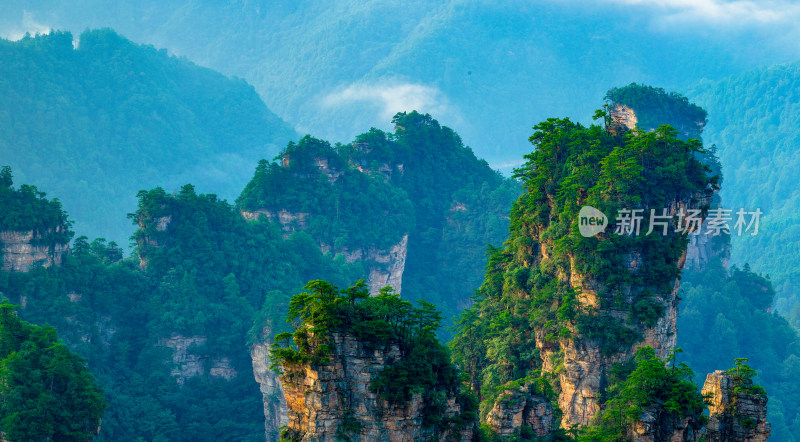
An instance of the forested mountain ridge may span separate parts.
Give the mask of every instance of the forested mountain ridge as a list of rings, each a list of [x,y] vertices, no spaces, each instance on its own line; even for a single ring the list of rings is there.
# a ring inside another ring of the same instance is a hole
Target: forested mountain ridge
[[[706,129],[706,140],[717,144],[728,184],[721,194],[730,208],[761,209],[764,213],[758,235],[734,236],[732,260],[740,266],[748,262],[755,271],[770,275],[776,291],[775,309],[790,320],[796,327],[800,327],[800,310],[796,288],[800,282],[796,250],[800,237],[797,227],[799,221],[800,197],[796,183],[800,165],[797,154],[800,132],[796,123],[800,117],[800,62],[764,68],[714,81],[703,81],[691,88],[688,95],[713,115]]]
[[[241,80],[233,80],[183,59],[168,56],[166,51],[135,44],[107,29],[83,32],[79,37],[65,32],[0,42],[0,154],[4,164],[11,165],[22,182],[31,182],[59,197],[72,216],[77,229],[126,245],[129,234],[123,218],[135,203],[136,191],[162,184],[171,191],[188,181],[232,199],[245,183],[246,178],[240,171],[247,168],[266,152],[275,152],[296,134],[290,127],[267,109],[252,87]]]
[[[442,308],[446,326],[469,303],[472,290],[478,287],[486,260],[483,252],[488,244],[499,245],[506,237],[508,224],[507,213],[520,190],[517,181],[502,176],[476,157],[455,132],[428,115],[414,111],[398,113],[393,119],[394,133],[373,129],[357,136],[352,143],[334,145],[308,136],[286,147],[280,157],[281,163],[262,161],[236,202],[246,217],[255,218],[261,213],[283,225],[284,231],[302,230],[310,234],[323,250],[346,256],[347,260],[384,261],[391,269],[368,265],[376,273],[369,280],[383,281],[383,285],[370,284],[374,294],[389,281],[403,282],[393,287],[410,300],[424,299]]]
[[[53,1],[7,1],[0,31],[20,29],[26,17],[43,27],[74,30],[110,26],[137,42],[153,44],[229,75],[240,76],[255,86],[267,105],[303,133],[312,133],[325,140],[346,142],[371,125],[387,130],[390,117],[399,110],[416,109],[434,114],[440,121],[458,131],[477,153],[495,166],[519,163],[531,123],[555,115],[590,115],[608,85],[640,81],[682,89],[702,78],[715,78],[797,58],[797,47],[787,42],[768,44],[766,38],[753,38],[753,29],[747,25],[720,28],[716,14],[703,14],[698,25],[659,21],[660,13],[679,15],[684,7],[616,2],[543,1],[534,3],[518,0],[497,3],[474,0],[451,0],[440,2],[382,0],[367,3],[349,0],[296,2],[259,0],[206,3],[195,0],[116,2],[112,5],[98,0],[81,0],[67,4]],[[778,26],[770,22],[768,34],[793,35],[794,26],[789,17]]]
[[[19,320],[15,311],[17,307],[4,300],[0,303],[0,417],[0,438],[4,441],[41,440],[88,441],[99,432],[103,413],[106,406],[101,389],[96,384],[83,360],[59,341],[55,329],[49,326],[41,327]]]
[[[730,355],[749,358],[749,364],[759,372],[759,380],[770,393],[768,416],[774,440],[796,441],[793,429],[800,423],[797,387],[793,380],[800,372],[796,362],[800,354],[800,338],[784,318],[776,313],[775,304],[781,302],[769,277],[753,272],[749,264],[730,265],[731,255],[742,256],[746,242],[735,235],[706,236],[702,235],[691,236],[686,265],[682,273],[681,302],[677,321],[678,335],[677,345],[685,351],[679,357],[699,373],[707,373],[729,363]],[[641,127],[651,130],[663,123],[685,128],[681,136],[701,138],[706,125],[712,131],[721,126],[716,122],[717,114],[709,113],[679,94],[644,85],[633,84],[611,89],[607,95],[612,104],[622,104],[631,107]],[[727,152],[728,159],[715,160],[714,156],[722,150],[712,145],[702,159],[722,181],[726,173],[722,199],[716,194],[711,203],[712,207],[734,208],[725,201],[725,195],[738,194],[727,176],[727,168],[737,165],[728,163],[733,152]],[[760,230],[759,235],[769,235],[768,231]]]
[[[279,225],[244,219],[236,208],[212,195],[199,194],[188,184],[173,196],[160,188],[139,192],[139,207],[132,216],[137,229],[137,253],[126,259],[117,244],[77,237],[59,266],[33,266],[28,272],[0,271],[0,292],[22,307],[18,314],[30,322],[54,324],[69,347],[88,359],[88,364],[104,391],[108,405],[98,440],[201,440],[206,439],[264,440],[263,400],[253,376],[253,364],[248,345],[260,339],[264,323],[271,323],[280,332],[282,314],[292,293],[300,290],[307,280],[322,274],[341,285],[365,277],[363,267],[324,256],[310,237],[300,232],[283,239]]]
[[[63,253],[69,249],[69,242],[74,234],[71,230],[71,224],[58,199],[50,200],[45,197],[45,193],[40,191],[34,186],[22,185],[15,189],[12,169],[8,166],[3,166],[0,170],[0,205],[3,209],[0,213],[0,267],[4,270],[28,271],[35,265],[60,265]]]
[[[138,192],[138,207],[130,216],[135,228],[136,253],[126,258],[116,243],[78,237],[60,267],[32,267],[29,272],[2,272],[0,290],[16,302],[25,301],[21,316],[38,323],[49,322],[61,330],[67,344],[89,359],[89,364],[105,391],[109,405],[99,439],[197,440],[210,437],[246,440],[264,438],[264,410],[272,407],[279,391],[261,376],[263,398],[251,374],[263,375],[266,354],[260,345],[280,331],[290,294],[298,292],[306,281],[322,276],[341,287],[370,275],[365,263],[324,249],[321,243],[349,246],[382,247],[407,235],[418,256],[426,256],[432,267],[418,266],[416,275],[402,274],[420,296],[443,303],[452,316],[478,283],[467,277],[440,284],[435,275],[480,273],[486,243],[502,243],[507,224],[504,214],[518,191],[518,184],[497,174],[463,145],[457,135],[428,116],[415,113],[397,115],[397,136],[372,129],[349,145],[332,146],[309,137],[287,147],[287,176],[280,175],[284,166],[262,161],[236,207],[186,184],[173,194],[159,188]],[[325,214],[332,197],[341,210],[356,210],[355,219],[375,220],[374,230],[369,223],[336,225],[321,224],[330,230],[286,229],[279,219],[246,215],[246,208],[270,206],[262,197],[278,197],[282,205],[293,199],[300,204],[319,191],[317,215]],[[363,209],[357,195],[363,183],[374,199]],[[279,174],[282,194],[267,185],[272,173]],[[327,155],[326,172],[319,171],[317,150]],[[268,439],[279,426],[267,421]],[[448,258],[448,252],[464,254],[457,260]],[[213,405],[227,403],[235,413]],[[359,188],[325,187],[325,183]],[[380,209],[376,214],[364,213],[369,208]],[[446,241],[460,240],[452,249]],[[465,285],[464,294],[452,288]],[[320,185],[307,186],[306,178]],[[383,164],[392,164],[388,174]],[[361,232],[344,232],[359,227]]]

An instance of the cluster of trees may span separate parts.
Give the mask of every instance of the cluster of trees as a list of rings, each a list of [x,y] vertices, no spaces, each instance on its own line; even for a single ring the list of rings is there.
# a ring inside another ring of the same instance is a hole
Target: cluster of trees
[[[584,238],[578,231],[578,211],[584,205],[595,206],[613,219],[619,209],[643,207],[662,208],[677,200],[688,201],[713,189],[717,180],[708,176],[708,168],[694,157],[703,151],[699,141],[681,141],[674,130],[666,126],[649,133],[640,132],[612,134],[599,126],[584,127],[567,119],[550,119],[536,126],[531,141],[536,148],[516,176],[522,179],[525,191],[511,211],[511,234],[505,245],[491,253],[484,283],[476,295],[475,304],[464,313],[459,323],[460,331],[453,344],[456,361],[469,373],[474,387],[490,398],[494,387],[524,377],[541,368],[541,361],[533,330],[544,330],[545,339],[555,345],[560,338],[571,338],[590,339],[600,343],[605,352],[611,354],[638,341],[641,337],[635,330],[636,324],[654,323],[663,313],[655,293],[671,293],[671,284],[678,276],[678,261],[688,239],[679,234],[630,236],[613,234],[611,228],[599,237]],[[575,271],[604,282],[598,292],[599,310],[629,308],[629,324],[591,309],[579,308],[574,289],[557,276],[558,272]],[[634,251],[641,256],[642,269],[633,272],[622,257]],[[621,292],[625,284],[639,289],[634,302],[628,305]],[[546,248],[546,258],[541,251],[542,243]]]
[[[247,211],[267,210],[276,215],[281,210],[309,215],[306,232],[318,241],[338,251],[374,248],[387,249],[399,242],[414,226],[413,208],[405,191],[385,182],[381,177],[361,172],[347,161],[341,145],[332,146],[327,142],[306,136],[297,143],[291,141],[278,159],[284,158],[288,161],[287,165],[260,160],[253,177],[237,200],[238,206]],[[335,178],[329,179],[326,170]]]
[[[137,190],[162,185],[172,190],[189,181],[230,198],[235,197],[247,181],[240,171],[254,163],[266,151],[274,153],[285,143],[296,136],[294,131],[267,108],[251,86],[239,79],[231,79],[181,58],[169,56],[166,51],[135,44],[108,29],[85,31],[80,36],[60,31],[14,41],[0,40],[0,57],[4,60],[0,69],[0,157],[15,170],[21,180],[57,195],[74,219],[76,229],[126,245],[130,232],[123,216],[135,205]]]
[[[403,297],[412,300],[426,299],[441,308],[447,324],[470,302],[469,296],[482,281],[486,244],[501,244],[507,234],[509,208],[522,190],[516,180],[504,178],[476,156],[452,129],[442,126],[429,115],[415,112],[396,114],[392,121],[396,129],[392,134],[374,128],[355,137],[354,143],[332,146],[327,142],[306,136],[297,143],[289,143],[279,159],[288,161],[288,165],[261,160],[253,178],[236,201],[244,211],[267,210],[273,213],[283,210],[310,213],[305,231],[318,242],[333,246],[334,251],[374,246],[385,249],[397,243],[404,233],[409,235],[408,251],[403,279]],[[320,166],[320,159],[339,177],[332,184]],[[439,332],[441,337],[450,337],[449,327]]]
[[[624,364],[617,364],[609,374],[609,384],[605,392],[605,400],[602,412],[594,418],[596,422],[583,432],[578,440],[588,442],[596,442],[626,440],[627,433],[632,424],[641,419],[642,413],[648,411],[654,414],[657,424],[672,422],[688,417],[697,429],[706,420],[701,415],[705,407],[705,399],[701,394],[693,380],[694,372],[684,363],[676,363],[675,358],[677,349],[671,353],[666,361],[657,357],[651,347],[641,347],[633,359]]]
[[[707,113],[705,109],[689,101],[688,98],[677,92],[667,92],[661,88],[636,83],[632,83],[626,86],[612,88],[606,94],[605,98],[613,103],[627,106],[635,111],[637,119],[637,126],[647,130],[653,130],[663,124],[669,124],[679,131],[680,137],[685,140],[693,138],[698,139],[707,121]]]
[[[445,428],[451,422],[444,416],[447,406],[446,398],[455,396],[463,407],[462,416],[457,416],[456,421],[475,421],[476,402],[467,394],[459,394],[461,379],[459,371],[451,362],[447,348],[440,344],[436,336],[442,317],[435,306],[423,300],[418,301],[417,307],[401,298],[391,287],[385,287],[378,295],[371,297],[363,280],[346,289],[339,289],[327,281],[315,280],[305,286],[306,291],[296,294],[290,302],[288,320],[295,330],[277,335],[271,351],[271,358],[276,368],[290,368],[305,364],[319,365],[330,363],[334,332],[355,337],[362,346],[385,349],[397,345],[401,357],[386,367],[371,381],[370,388],[390,403],[406,403],[416,394],[421,394],[424,405],[424,425]]]
[[[0,304],[0,436],[4,440],[16,441],[31,440],[87,441],[98,432],[106,404],[101,390],[93,378],[83,359],[59,342],[55,329],[49,326],[41,327],[22,321],[16,314],[16,307],[4,299]]]
[[[0,169],[0,214],[0,231],[26,231],[33,230],[36,235],[36,241],[48,245],[67,243],[72,237],[71,224],[58,199],[47,199],[45,193],[38,190],[36,186],[24,184],[15,189],[13,185],[13,173],[11,167],[6,165]],[[0,250],[0,259],[2,256],[2,250]]]
[[[415,112],[399,112],[392,120],[396,130],[392,136],[396,161],[403,164],[403,172],[397,179],[398,184],[411,198],[414,208],[416,226],[409,238],[408,253],[403,284],[403,297],[412,300],[425,299],[441,308],[448,325],[470,302],[469,298],[483,280],[483,271],[487,261],[485,254],[487,244],[500,245],[508,235],[508,212],[521,191],[519,183],[515,180],[504,178],[483,160],[476,158],[473,152],[452,129],[441,125],[429,115]],[[442,332],[441,337],[450,338],[451,334]]]
[[[798,101],[791,86],[799,78],[796,64],[736,76],[717,83],[706,82],[696,88],[692,93],[713,115],[706,129],[706,137],[720,144],[721,148],[711,147],[700,158],[721,181],[723,163],[727,181],[722,200],[715,194],[711,207],[767,208],[758,237],[719,236],[712,239],[710,260],[698,268],[683,269],[677,343],[685,350],[680,357],[700,373],[708,373],[726,365],[731,355],[747,356],[770,395],[768,416],[775,439],[792,441],[796,438],[791,429],[800,424],[798,394],[790,380],[800,372],[796,362],[800,352],[797,332],[777,313],[790,314],[788,308],[794,295],[789,289],[791,278],[783,270],[792,266],[792,228],[770,228],[790,225],[795,200],[788,194],[793,186],[779,186],[776,181],[789,167],[743,174],[743,167],[767,150],[776,164],[791,164],[791,137],[785,138],[795,130],[789,123],[794,108],[786,104]],[[699,122],[703,114],[684,99],[655,88],[633,84],[609,91],[608,98],[628,105],[636,111],[640,126],[648,131],[665,122],[686,130],[692,119]],[[773,272],[772,279],[753,272],[748,264],[740,265],[745,259],[758,264],[759,268]],[[768,204],[764,196],[781,194],[779,204]],[[730,253],[737,264],[726,268]],[[785,94],[774,95],[766,91],[783,90]],[[661,112],[659,108],[671,108],[675,111]],[[773,124],[778,121],[782,124],[776,129]]]
[[[34,323],[50,323],[61,331],[62,338],[72,349],[88,359],[88,365],[103,388],[108,405],[98,440],[200,440],[205,439],[264,440],[263,401],[253,377],[248,345],[261,338],[265,325],[280,331],[291,294],[301,289],[307,280],[322,275],[337,284],[366,277],[363,267],[324,255],[309,235],[299,232],[284,239],[278,226],[262,221],[245,221],[234,206],[212,195],[199,194],[188,184],[174,195],[159,188],[139,193],[139,206],[131,217],[138,229],[134,237],[139,243],[135,256],[125,258],[117,243],[78,237],[60,267],[36,267],[30,273],[0,272],[0,292],[15,302],[26,301],[20,316]],[[188,351],[202,356],[202,360],[226,359],[234,377],[229,380],[207,374],[188,377],[181,387],[173,375],[172,351],[162,342],[173,337],[203,338]]]

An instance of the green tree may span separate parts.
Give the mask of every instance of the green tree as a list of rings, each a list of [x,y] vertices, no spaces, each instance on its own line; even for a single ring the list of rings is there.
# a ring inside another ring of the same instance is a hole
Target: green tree
[[[31,440],[50,440],[83,441],[91,439],[98,430],[106,404],[102,393],[82,359],[58,342],[55,329],[28,324],[17,317],[15,311],[16,307],[4,300],[0,305],[0,431],[4,439],[12,441]]]

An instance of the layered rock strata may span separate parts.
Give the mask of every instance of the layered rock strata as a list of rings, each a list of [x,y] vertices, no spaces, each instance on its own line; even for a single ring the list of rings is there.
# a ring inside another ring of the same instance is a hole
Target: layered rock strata
[[[506,437],[514,435],[526,427],[537,437],[544,437],[551,433],[558,427],[551,402],[543,397],[529,392],[527,387],[523,386],[518,390],[506,391],[501,394],[486,417],[486,422],[496,434]]]
[[[713,373],[708,374],[701,392],[710,396],[709,412],[710,416],[708,421],[706,438],[707,442],[741,441],[746,442],[762,442],[768,439],[771,429],[770,424],[766,421],[767,411],[767,398],[765,394],[753,387],[752,381],[747,379],[737,386],[733,374],[718,369]]]
[[[472,422],[467,423],[461,428],[440,433],[435,428],[425,425],[424,403],[419,393],[414,394],[411,401],[392,405],[370,389],[371,381],[388,365],[403,358],[397,345],[391,345],[384,349],[370,349],[348,334],[332,333],[332,349],[328,363],[318,365],[302,364],[284,366],[284,374],[281,378],[288,407],[288,431],[293,440],[312,441],[334,441],[343,435],[359,441],[412,441],[445,440],[468,441],[473,439]],[[447,397],[443,418],[453,418],[463,412],[455,397]]]
[[[35,265],[40,264],[48,268],[53,265],[60,266],[63,254],[69,250],[69,243],[48,244],[42,241],[42,236],[37,232],[31,231],[6,231],[0,232],[0,242],[2,242],[2,271],[28,272]]]

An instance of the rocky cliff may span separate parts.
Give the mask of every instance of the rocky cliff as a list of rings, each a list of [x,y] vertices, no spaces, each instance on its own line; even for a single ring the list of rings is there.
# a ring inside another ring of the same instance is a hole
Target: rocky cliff
[[[260,387],[264,409],[265,425],[265,435],[267,441],[278,440],[280,435],[280,428],[288,424],[288,410],[283,388],[277,373],[270,368],[271,364],[269,354],[272,342],[269,338],[272,334],[272,328],[268,325],[263,328],[260,336],[264,341],[251,344],[250,353],[252,361],[254,378]]]
[[[584,335],[576,324],[568,325],[571,337],[552,342],[546,327],[536,330],[537,347],[541,348],[544,372],[557,373],[560,389],[558,404],[563,413],[561,425],[566,428],[574,424],[587,425],[600,409],[600,401],[608,374],[613,365],[630,360],[638,348],[644,346],[651,346],[663,360],[676,345],[679,280],[676,273],[668,285],[671,289],[665,292],[661,286],[626,282],[617,285],[612,289],[607,281],[595,274],[585,274],[576,269],[575,257],[571,256],[569,266],[560,278],[576,291],[580,308],[597,318],[605,317],[625,326],[625,333],[641,336],[640,340],[611,349],[600,339],[593,339]],[[623,256],[621,265],[629,271],[635,281],[647,280],[645,273],[649,267],[643,252],[634,248]],[[641,293],[650,293],[648,300],[652,309],[663,313],[653,321],[630,321],[630,313],[641,298]],[[672,202],[668,214],[675,217],[680,210],[685,212],[699,207],[699,202],[689,199]],[[544,241],[541,245],[540,265],[545,266],[551,265],[548,250],[555,245]],[[685,246],[679,258],[669,264],[679,271],[684,265],[686,254]],[[551,361],[562,360],[560,369],[556,370]],[[608,298],[613,294],[617,297],[612,305]],[[684,225],[677,228],[688,228]]]
[[[770,434],[770,424],[766,421],[767,409],[767,398],[764,391],[754,386],[751,379],[737,379],[736,374],[718,370],[707,375],[702,391],[703,395],[710,395],[709,409],[710,415],[707,427],[707,442],[737,441],[754,442],[761,442],[766,441]]]
[[[486,422],[498,436],[512,436],[526,428],[536,437],[544,437],[552,433],[558,426],[551,401],[544,397],[531,392],[529,386],[521,386],[518,390],[506,390],[498,397],[486,418]]]
[[[203,376],[218,377],[230,380],[238,374],[231,364],[228,357],[213,357],[202,350],[207,341],[206,336],[188,336],[174,335],[169,338],[162,338],[157,345],[171,349],[172,354],[171,358],[172,364],[171,374],[179,385],[183,385],[187,379],[196,376]]]
[[[2,242],[2,271],[9,271],[28,272],[35,264],[40,264],[46,267],[53,265],[60,266],[63,254],[68,252],[70,244],[43,240],[43,235],[30,229],[29,231],[0,231],[0,242]],[[56,232],[61,232],[62,228],[57,226]]]
[[[353,248],[342,247],[334,249],[330,244],[320,243],[320,248],[323,253],[331,252],[335,255],[342,255],[348,263],[362,262],[367,270],[367,282],[372,294],[377,294],[380,289],[386,286],[391,286],[397,293],[402,291],[402,280],[408,249],[408,234],[405,234],[399,242],[387,249],[382,249],[372,246]],[[242,216],[248,220],[254,220],[263,215],[271,222],[277,222],[280,226],[285,237],[295,231],[303,231],[307,229],[310,217],[310,213],[291,213],[285,210],[278,211],[277,213],[262,209],[255,211],[241,211]]]
[[[457,361],[470,372],[474,387],[492,407],[480,407],[486,422],[502,435],[521,432],[525,426],[525,402],[507,405],[509,395],[491,393],[516,384],[528,388],[532,380],[552,387],[552,406],[560,421],[556,427],[567,430],[575,426],[607,429],[633,440],[692,440],[700,435],[698,399],[683,411],[666,410],[662,403],[640,403],[641,416],[611,421],[602,413],[609,401],[619,400],[617,387],[628,381],[621,368],[638,362],[635,357],[644,346],[652,349],[653,360],[666,360],[676,345],[680,271],[686,263],[689,238],[700,229],[718,182],[700,160],[703,145],[697,140],[684,141],[671,128],[659,127],[651,132],[639,129],[641,119],[632,106],[617,106],[610,115],[599,112],[606,125],[586,127],[566,119],[550,119],[537,125],[530,139],[535,148],[517,174],[526,190],[512,209],[510,235],[503,248],[492,250],[477,305],[462,316],[462,328],[453,345]]]
[[[402,356],[399,348],[395,344],[384,348],[369,348],[349,334],[333,333],[329,362],[321,364],[283,364],[284,373],[281,378],[288,407],[288,430],[286,438],[305,441],[334,441],[344,437],[365,442],[380,441],[458,440],[467,441],[472,439],[474,423],[469,421],[440,432],[440,427],[426,424],[426,408],[420,393],[415,393],[409,402],[392,403],[384,399],[372,390],[371,383],[383,369],[401,360]],[[452,419],[456,422],[462,410],[454,396],[444,397],[444,410],[440,413],[443,420]]]

